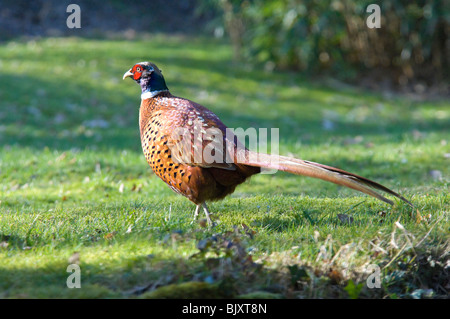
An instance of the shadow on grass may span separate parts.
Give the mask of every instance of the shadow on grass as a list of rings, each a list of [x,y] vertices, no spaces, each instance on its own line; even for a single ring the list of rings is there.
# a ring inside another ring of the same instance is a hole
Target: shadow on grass
[[[83,252],[81,247],[80,275],[81,289],[68,289],[67,284],[69,277],[74,273],[66,268],[70,263],[63,256],[56,261],[40,265],[0,269],[0,297],[5,298],[133,298],[192,299],[253,298],[387,298],[410,298],[415,293],[425,293],[424,286],[432,288],[435,297],[445,298],[446,293],[445,286],[448,282],[438,250],[432,254],[437,261],[434,265],[426,261],[432,255],[422,249],[415,251],[413,255],[403,252],[401,261],[410,258],[418,260],[415,266],[400,262],[383,271],[383,286],[379,289],[370,289],[365,285],[368,274],[362,269],[350,268],[331,263],[317,264],[310,264],[302,262],[294,251],[282,258],[275,269],[265,262],[254,262],[251,256],[246,251],[247,235],[230,232],[226,232],[198,241],[198,251],[185,256],[179,256],[173,251],[174,257],[165,257],[158,254],[151,254],[127,258],[122,256],[119,263],[111,267],[109,259],[97,264],[83,262]],[[173,250],[174,241],[183,240],[183,236],[173,232],[168,243],[158,243],[168,251]],[[327,249],[325,243],[321,249]],[[357,284],[359,288],[352,290]]]

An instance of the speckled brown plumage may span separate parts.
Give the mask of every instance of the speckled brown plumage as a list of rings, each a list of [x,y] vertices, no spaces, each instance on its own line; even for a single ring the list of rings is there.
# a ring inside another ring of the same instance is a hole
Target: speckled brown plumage
[[[173,96],[168,92],[164,92],[153,98],[142,100],[140,108],[140,131],[142,148],[148,163],[157,176],[176,192],[185,196],[196,204],[201,204],[207,201],[218,200],[233,192],[238,184],[242,183],[253,174],[259,173],[261,168],[237,164],[233,164],[233,169],[225,169],[217,167],[203,167],[193,163],[191,165],[175,162],[172,156],[171,147],[175,142],[171,140],[173,129],[180,127],[189,128],[194,135],[195,124],[202,125],[206,128],[217,127],[225,134],[225,126],[216,115],[200,105],[185,99]]]
[[[382,191],[397,197],[412,206],[405,198],[386,187],[368,179],[330,166],[294,158],[258,153],[247,150],[233,135],[228,135],[227,128],[214,113],[201,105],[186,99],[173,96],[169,91],[161,72],[153,63],[143,62],[135,64],[122,78],[132,77],[140,86],[142,91],[139,120],[142,148],[147,161],[155,174],[176,192],[186,197],[197,205],[194,217],[197,217],[199,210],[203,207],[207,220],[211,222],[206,202],[221,199],[233,192],[237,186],[251,176],[260,172],[262,168],[274,169],[296,174],[317,178],[360,191],[390,204],[394,203],[378,193],[374,189]],[[205,160],[201,155],[210,145],[215,145],[213,153],[219,160]],[[173,133],[180,128],[187,134],[183,134],[183,141],[189,141],[188,146],[180,141]],[[198,132],[203,133],[199,138]],[[216,142],[223,142],[217,146]]]

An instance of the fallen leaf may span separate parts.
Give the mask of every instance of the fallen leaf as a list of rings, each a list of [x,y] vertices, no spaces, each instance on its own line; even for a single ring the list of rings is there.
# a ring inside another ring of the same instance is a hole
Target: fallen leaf
[[[343,279],[342,273],[338,272],[336,269],[330,268],[330,270],[328,274],[328,276],[331,280],[332,282],[337,283],[341,282]]]
[[[104,239],[110,240],[115,236],[117,232],[115,230],[114,232],[108,233],[105,235],[104,234]]]
[[[142,188],[142,184],[140,184],[136,186],[136,184],[133,184],[132,189],[131,187],[131,191],[140,192]]]
[[[320,233],[316,230],[314,232],[314,241],[317,242],[318,242],[318,241],[320,237]]]
[[[69,264],[79,264],[80,260],[80,256],[79,252],[74,252],[69,258],[68,260]]]
[[[353,223],[354,220],[353,217],[350,216],[345,214],[337,214],[337,216],[342,223],[350,224]]]
[[[61,155],[56,158],[57,163],[58,162],[61,161],[65,159],[67,155],[66,152],[63,152]]]

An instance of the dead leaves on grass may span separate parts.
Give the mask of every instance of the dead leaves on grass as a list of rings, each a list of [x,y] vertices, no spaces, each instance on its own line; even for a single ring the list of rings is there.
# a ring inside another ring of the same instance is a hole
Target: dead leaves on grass
[[[253,239],[255,232],[243,223],[241,228],[235,227],[234,231],[228,231],[221,234],[215,234],[208,238],[200,240],[197,244],[197,249],[200,251],[190,257],[204,259],[206,265],[212,270],[216,267],[222,267],[221,272],[233,271],[235,270],[244,271],[248,275],[259,268],[259,265],[253,262],[252,256],[248,254],[245,245],[248,238]]]

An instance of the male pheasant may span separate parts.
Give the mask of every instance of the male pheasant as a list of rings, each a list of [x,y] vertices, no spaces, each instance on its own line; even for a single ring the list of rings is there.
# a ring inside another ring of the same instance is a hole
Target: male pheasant
[[[413,206],[405,198],[388,188],[366,178],[330,166],[299,159],[253,152],[244,147],[215,114],[203,106],[189,100],[172,95],[166,85],[163,75],[155,64],[148,62],[136,63],[122,78],[132,77],[142,88],[139,119],[141,143],[145,157],[155,174],[176,192],[186,197],[197,205],[194,216],[195,221],[202,206],[208,222],[212,223],[206,202],[221,199],[234,192],[235,188],[251,176],[261,172],[261,169],[274,169],[324,180],[360,191],[392,205],[394,203],[372,189],[376,189],[390,194]]]

